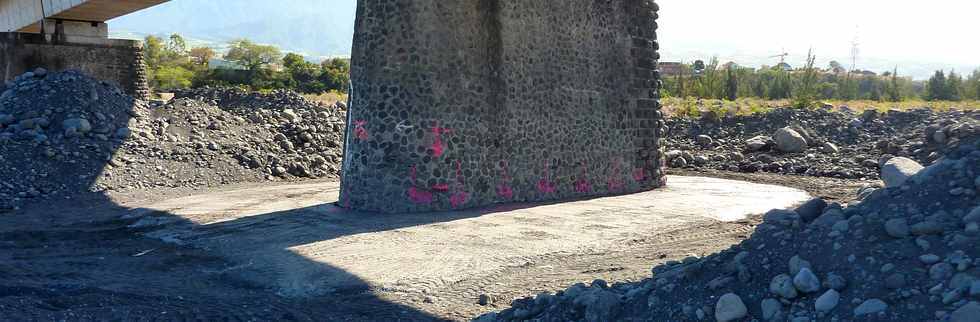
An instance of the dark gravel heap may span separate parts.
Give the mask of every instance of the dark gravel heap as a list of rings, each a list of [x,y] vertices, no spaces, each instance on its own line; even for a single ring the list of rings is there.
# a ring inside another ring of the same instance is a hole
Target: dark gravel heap
[[[904,156],[929,165],[963,141],[980,137],[980,112],[936,112],[924,109],[883,113],[872,111],[856,114],[847,110],[839,112],[822,109],[809,110],[785,108],[748,116],[719,117],[710,113],[699,118],[674,117],[668,120],[670,132],[667,138],[669,165],[673,167],[704,168],[742,172],[766,172],[852,179],[877,179],[882,160],[895,156]],[[777,132],[788,127],[805,140],[803,151],[781,150],[775,141]],[[752,148],[749,143],[755,138],[760,145]]]
[[[588,285],[578,284],[557,293],[515,300],[509,309],[480,317],[480,321],[885,321],[931,321],[980,322],[980,197],[980,140],[972,140],[946,152],[946,156],[899,185],[867,193],[863,200],[845,206],[816,199],[794,210],[773,210],[765,215],[764,221],[750,238],[727,250],[704,258],[689,258],[653,268],[653,277],[640,282],[609,285],[600,279]]]
[[[277,176],[286,173],[302,177],[319,177],[337,175],[342,156],[342,141],[344,136],[346,116],[346,107],[342,102],[330,107],[307,100],[296,92],[285,90],[277,90],[267,94],[257,93],[234,87],[206,87],[197,89],[189,89],[175,93],[177,98],[186,98],[215,106],[239,118],[243,118],[252,124],[267,129],[273,133],[271,145],[256,144],[256,150],[239,153],[238,158],[245,164],[254,168],[267,168],[269,173]],[[269,154],[286,157],[268,159]]]
[[[281,91],[266,95],[253,94],[234,89],[206,89],[201,99],[179,98],[164,104],[135,100],[114,87],[77,72],[48,73],[40,70],[19,77],[8,84],[0,97],[0,180],[0,211],[14,209],[28,201],[70,196],[82,192],[125,191],[158,187],[206,187],[232,183],[331,177],[337,177],[341,159],[345,112],[337,107],[312,103],[294,92]]]

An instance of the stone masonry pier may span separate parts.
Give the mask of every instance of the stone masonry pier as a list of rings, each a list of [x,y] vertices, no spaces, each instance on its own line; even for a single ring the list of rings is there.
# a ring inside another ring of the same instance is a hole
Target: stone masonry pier
[[[385,212],[409,212],[451,210],[501,203],[558,200],[630,193],[658,188],[665,184],[658,73],[655,69],[659,58],[655,31],[658,6],[651,0],[483,0],[461,1],[423,0],[361,0],[358,6],[352,62],[352,92],[340,201],[343,206],[361,210]]]

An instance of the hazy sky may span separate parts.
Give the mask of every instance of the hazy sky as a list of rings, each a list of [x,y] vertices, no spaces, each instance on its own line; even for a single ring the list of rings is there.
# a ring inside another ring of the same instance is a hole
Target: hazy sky
[[[784,51],[789,52],[788,63],[797,67],[804,62],[808,50],[812,47],[822,68],[832,59],[849,65],[853,40],[857,39],[859,46],[858,68],[881,72],[898,66],[901,74],[924,79],[938,69],[955,69],[961,73],[967,73],[980,66],[980,45],[975,34],[980,28],[980,0],[933,0],[929,1],[887,0],[657,0],[661,7],[660,36],[663,61],[690,61],[718,56],[723,62],[732,61],[749,66],[778,63],[778,58],[766,58]],[[318,43],[337,43],[336,49],[324,54],[342,54],[349,51],[355,0],[174,0],[170,3],[109,22],[118,30],[144,33],[183,32],[191,36],[205,36],[207,30],[229,39],[246,36],[268,41],[281,40],[280,46],[304,49]],[[239,24],[252,20],[267,20],[260,24]],[[266,31],[247,33],[243,26]],[[297,22],[302,14],[313,18]],[[477,1],[473,0],[443,0],[448,1]],[[260,16],[256,11],[268,13]]]
[[[976,41],[975,33],[980,27],[977,15],[980,11],[980,2],[969,0],[941,0],[921,1],[899,0],[751,0],[743,1],[721,0],[659,0],[661,11],[661,42],[665,52],[670,52],[671,47],[696,48],[700,51],[715,49],[711,54],[728,55],[737,52],[760,55],[775,55],[785,48],[800,63],[811,46],[819,57],[845,58],[850,56],[852,41],[858,36],[860,56],[897,61],[916,61],[980,66],[980,42]]]

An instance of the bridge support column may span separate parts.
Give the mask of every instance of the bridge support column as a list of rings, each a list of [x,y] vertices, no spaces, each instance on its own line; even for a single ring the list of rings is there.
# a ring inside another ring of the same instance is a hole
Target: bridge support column
[[[423,0],[359,0],[352,59],[352,92],[342,177],[341,205],[356,209],[383,212],[439,211],[485,206],[499,203],[548,201],[631,193],[664,186],[663,125],[659,99],[658,46],[656,40],[657,5],[652,0],[489,0],[467,1]]]

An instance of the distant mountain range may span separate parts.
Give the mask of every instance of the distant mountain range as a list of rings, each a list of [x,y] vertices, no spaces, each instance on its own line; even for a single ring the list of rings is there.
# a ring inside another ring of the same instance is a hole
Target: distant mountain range
[[[110,21],[110,27],[114,37],[127,38],[141,38],[146,35],[168,35],[177,32],[196,43],[219,46],[238,38],[247,38],[256,42],[276,45],[286,51],[297,52],[313,57],[350,55],[356,6],[355,0],[207,0],[174,0],[155,7]]]
[[[353,28],[356,11],[356,0],[174,0],[109,22],[113,37],[139,39],[151,34],[163,36],[178,32],[196,46],[206,45],[221,49],[232,39],[247,38],[260,43],[276,45],[285,51],[301,53],[312,60],[340,56],[349,56],[352,43]],[[690,63],[698,59],[707,60],[716,55],[722,62],[733,61],[743,66],[752,67],[777,64],[779,60],[768,57],[774,53],[764,52],[752,45],[721,44],[717,41],[685,38],[683,29],[665,34],[661,36],[663,61],[682,61]],[[857,68],[880,73],[898,67],[900,75],[910,76],[916,79],[926,79],[938,69],[954,69],[961,74],[969,74],[976,66],[961,66],[938,62],[900,61],[878,57],[860,57]],[[826,67],[831,59],[848,65],[850,58],[823,52],[817,47],[818,66]],[[795,67],[806,61],[806,49],[795,50],[788,48],[791,54],[786,61]]]

